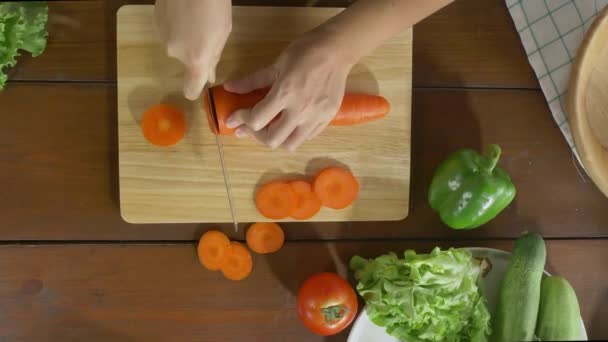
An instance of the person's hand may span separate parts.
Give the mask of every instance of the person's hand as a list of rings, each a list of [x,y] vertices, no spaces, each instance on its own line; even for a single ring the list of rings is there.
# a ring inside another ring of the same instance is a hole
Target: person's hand
[[[272,86],[266,97],[250,109],[235,111],[227,121],[227,127],[236,128],[236,137],[251,137],[272,148],[283,147],[292,151],[306,141],[316,136],[327,126],[337,113],[344,95],[347,76],[354,64],[344,57],[326,41],[322,33],[311,32],[292,43],[280,56],[274,64],[240,80],[226,82],[224,86],[227,91],[238,93],[246,93],[259,88]],[[272,121],[280,113],[280,117]]]
[[[213,83],[215,79],[215,70],[232,27],[231,0],[156,0],[155,14],[161,37],[165,44],[169,56],[177,59],[186,67],[184,90],[185,97],[191,100],[198,98],[207,82]]]

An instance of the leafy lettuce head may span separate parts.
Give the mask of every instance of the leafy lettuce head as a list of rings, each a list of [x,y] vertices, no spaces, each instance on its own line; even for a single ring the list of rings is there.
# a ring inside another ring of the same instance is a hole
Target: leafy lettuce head
[[[490,317],[485,301],[477,285],[477,280],[481,273],[480,262],[472,257],[471,252],[465,249],[451,249],[443,251],[436,247],[430,254],[417,254],[412,250],[406,250],[404,259],[398,258],[396,254],[391,253],[369,260],[356,256],[351,259],[350,266],[358,282],[356,289],[366,302],[366,310],[371,321],[385,328],[390,335],[408,342],[421,341],[487,341],[487,337],[490,333]]]
[[[16,59],[20,54],[19,50],[24,50],[29,52],[35,57],[39,56],[44,50],[46,46],[47,34],[45,28],[48,18],[48,6],[46,1],[38,1],[34,2],[4,2],[0,3],[0,90],[4,87],[7,77],[4,69],[16,65]]]

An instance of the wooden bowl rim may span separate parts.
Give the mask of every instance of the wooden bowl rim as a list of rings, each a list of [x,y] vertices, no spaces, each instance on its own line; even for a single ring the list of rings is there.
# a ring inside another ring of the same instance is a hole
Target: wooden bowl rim
[[[608,31],[608,6],[598,16],[594,21],[592,26],[585,36],[577,54],[575,63],[572,69],[569,86],[568,105],[568,118],[575,145],[581,161],[589,175],[598,188],[608,197],[608,152],[599,142],[593,133],[589,125],[587,118],[584,104],[586,84],[581,81],[583,72],[589,72],[592,63],[587,56],[588,52],[597,44],[602,44],[601,40],[597,36],[598,32]]]

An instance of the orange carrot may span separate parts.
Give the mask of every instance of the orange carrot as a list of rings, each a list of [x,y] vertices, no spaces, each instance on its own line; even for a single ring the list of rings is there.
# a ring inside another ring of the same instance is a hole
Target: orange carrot
[[[265,222],[263,223],[255,223],[247,230],[246,237],[247,244],[252,251],[261,254],[265,254],[277,252],[284,244],[284,232],[278,224],[269,222]]]
[[[300,220],[305,220],[310,218],[314,216],[320,210],[321,206],[321,201],[313,191],[310,183],[303,181],[293,181],[289,183],[292,188],[298,197],[298,201],[297,205],[294,209],[290,214],[292,218]]]
[[[350,171],[337,167],[332,167],[323,170],[316,175],[313,187],[315,192],[324,206],[335,209],[343,209],[353,203],[357,196],[359,191],[359,185],[357,180]]]
[[[224,89],[223,85],[218,85],[210,89],[213,95],[217,119],[217,123],[211,116],[210,104],[208,102],[208,96],[204,93],[204,104],[210,129],[216,134],[225,135],[233,135],[235,130],[226,127],[225,122],[232,113],[239,109],[251,108],[258,102],[263,99],[268,92],[270,88],[264,88],[256,90],[246,94],[238,94],[229,92]],[[340,109],[330,124],[339,126],[360,124],[380,119],[384,117],[390,112],[391,106],[387,99],[381,96],[356,93],[347,93],[344,97]]]
[[[200,239],[197,250],[199,260],[202,265],[208,269],[214,271],[219,270],[225,259],[230,252],[230,241],[224,233],[215,230],[211,230],[204,233]]]
[[[387,99],[381,96],[365,94],[357,94],[345,93],[341,106],[337,114],[330,123],[330,125],[339,126],[343,126],[360,124],[380,119],[387,115],[390,111],[391,106]]]
[[[230,243],[230,252],[225,259],[220,268],[223,275],[228,279],[237,281],[242,280],[249,276],[252,270],[253,264],[252,258],[250,253],[244,245],[234,241]]]
[[[268,218],[276,220],[288,217],[297,205],[298,197],[288,183],[277,181],[273,182],[267,183],[257,191],[255,198],[256,207],[261,214]]]
[[[184,116],[181,111],[173,107],[163,104],[158,104],[148,109],[144,114],[141,123],[141,128],[146,139],[152,144],[159,146],[169,146],[177,144],[183,137],[185,133],[186,127]]]

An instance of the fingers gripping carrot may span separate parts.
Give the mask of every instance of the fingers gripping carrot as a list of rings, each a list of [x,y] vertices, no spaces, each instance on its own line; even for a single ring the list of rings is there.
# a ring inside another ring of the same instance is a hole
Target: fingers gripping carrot
[[[263,88],[244,94],[237,94],[226,91],[222,85],[212,87],[209,91],[213,94],[215,109],[217,117],[217,126],[214,118],[211,115],[210,105],[208,101],[208,96],[204,96],[204,104],[208,120],[210,127],[215,134],[228,135],[233,135],[235,130],[227,127],[226,122],[229,116],[239,109],[251,108],[265,97],[270,88]],[[347,93],[344,97],[340,109],[329,125],[343,126],[360,124],[380,119],[384,117],[390,112],[391,108],[390,104],[387,99],[381,96],[365,94]]]

